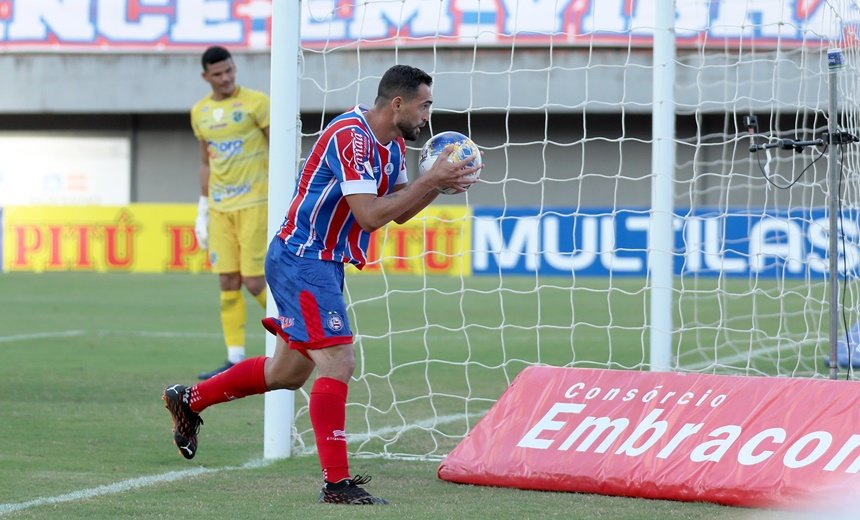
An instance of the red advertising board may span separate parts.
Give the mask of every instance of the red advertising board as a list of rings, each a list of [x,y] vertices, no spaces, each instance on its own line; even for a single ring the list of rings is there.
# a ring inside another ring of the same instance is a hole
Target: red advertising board
[[[853,499],[860,488],[860,384],[849,381],[775,378],[542,367],[526,368],[479,423],[442,463],[437,473],[442,480],[472,484],[690,501],[706,501],[732,505],[801,508]]]

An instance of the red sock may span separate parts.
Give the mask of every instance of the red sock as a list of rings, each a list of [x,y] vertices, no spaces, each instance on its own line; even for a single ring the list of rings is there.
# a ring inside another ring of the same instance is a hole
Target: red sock
[[[319,458],[325,481],[335,483],[349,477],[349,467],[347,457],[347,447],[345,429],[345,415],[348,384],[332,378],[322,377],[316,379],[311,390],[309,408],[310,419],[314,430]]]
[[[209,406],[228,401],[266,392],[268,390],[265,380],[265,356],[260,356],[243,360],[224,372],[193,386],[191,390],[190,406],[193,411],[199,413]]]

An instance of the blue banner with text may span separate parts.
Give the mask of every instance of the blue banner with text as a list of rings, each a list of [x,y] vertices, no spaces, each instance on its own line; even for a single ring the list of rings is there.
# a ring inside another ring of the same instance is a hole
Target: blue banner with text
[[[604,276],[608,275],[643,276],[647,274],[648,240],[651,224],[650,209],[626,209],[594,208],[574,210],[568,208],[512,209],[483,207],[474,209],[472,236],[473,248],[473,274],[524,274]],[[793,210],[771,210],[755,213],[743,210],[719,210],[715,208],[676,211],[673,225],[674,241],[674,271],[676,275],[747,277],[753,275],[761,277],[824,279],[829,271],[829,216],[824,208]],[[838,222],[838,272],[854,276],[860,262],[860,251],[857,210],[845,210]]]

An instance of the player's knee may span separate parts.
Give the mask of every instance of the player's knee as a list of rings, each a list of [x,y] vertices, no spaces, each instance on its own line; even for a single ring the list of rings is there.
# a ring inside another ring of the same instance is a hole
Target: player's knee
[[[313,364],[309,362],[304,362],[303,358],[299,358],[297,354],[291,356],[292,353],[279,345],[274,356],[267,359],[265,366],[265,377],[267,386],[269,390],[285,389],[292,390],[296,390],[302,387],[309,377],[313,369]]]
[[[240,290],[242,285],[242,279],[239,273],[223,273],[219,275],[219,279],[221,290],[226,291],[231,291]]]
[[[330,365],[324,368],[322,367],[318,367],[318,375],[322,377],[327,377],[339,380],[348,383],[353,375],[355,367],[354,359],[345,359],[336,364]]]
[[[301,388],[308,378],[306,375],[301,374],[297,374],[288,370],[273,370],[268,372],[267,370],[266,379],[267,386],[269,390],[276,390],[280,389],[293,390],[297,390]]]
[[[307,378],[286,378],[281,380],[278,389],[294,390],[298,390],[305,384]]]
[[[253,277],[242,277],[241,282],[250,293],[255,296],[259,294],[264,290],[266,285],[265,278],[262,276],[257,276]]]

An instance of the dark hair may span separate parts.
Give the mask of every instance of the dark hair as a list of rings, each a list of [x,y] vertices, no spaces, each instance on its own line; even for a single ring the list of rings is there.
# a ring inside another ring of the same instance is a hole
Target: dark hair
[[[406,65],[394,65],[386,71],[379,82],[376,102],[393,99],[398,96],[408,99],[414,96],[422,84],[432,86],[433,79],[430,75],[420,69]]]
[[[203,54],[201,59],[201,63],[204,71],[206,71],[208,65],[231,59],[233,59],[229,51],[223,47],[219,46],[212,46],[207,48]]]

